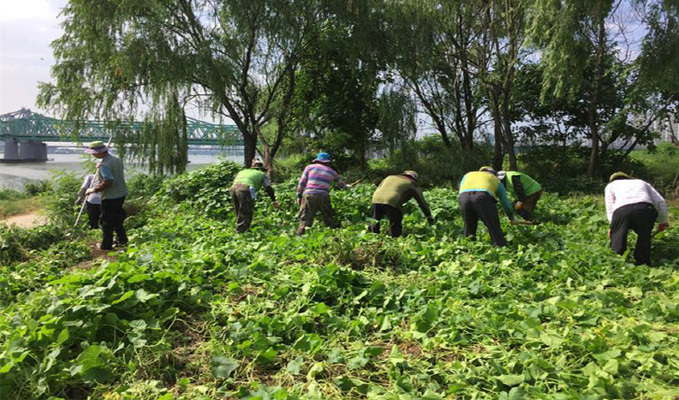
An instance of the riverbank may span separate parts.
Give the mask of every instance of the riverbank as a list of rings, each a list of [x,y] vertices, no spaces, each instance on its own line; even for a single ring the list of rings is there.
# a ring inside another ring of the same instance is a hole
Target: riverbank
[[[47,224],[48,222],[47,218],[43,215],[38,212],[32,212],[30,213],[15,215],[0,220],[0,224],[10,226],[14,225],[21,228],[32,228],[38,226]]]

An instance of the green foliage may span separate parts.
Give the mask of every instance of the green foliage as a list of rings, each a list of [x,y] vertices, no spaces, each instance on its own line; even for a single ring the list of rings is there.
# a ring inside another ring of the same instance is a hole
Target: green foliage
[[[643,150],[632,152],[630,155],[632,159],[642,163],[645,167],[646,173],[638,176],[646,180],[668,197],[677,188],[673,187],[675,180],[679,171],[679,149],[674,145],[670,143],[662,143],[652,150]]]
[[[50,188],[50,180],[43,180],[33,181],[33,180],[26,183],[23,190],[25,194],[29,196],[33,196],[48,192]]]
[[[80,207],[74,205],[79,189],[83,181],[73,173],[62,171],[57,171],[52,173],[49,190],[43,194],[44,210],[51,223],[63,229],[72,229],[75,223]]]
[[[14,226],[8,227],[4,225],[0,225],[0,267],[9,265],[15,262],[28,259],[31,252],[33,251],[46,249],[63,237],[63,230],[59,227],[54,225],[42,226],[30,229],[19,228]]]
[[[242,168],[236,164],[231,162],[223,162],[205,167],[163,182],[162,188],[158,193],[159,202],[183,203],[190,207],[203,212],[208,215],[215,217],[225,217],[227,209],[231,202],[229,190],[235,176]]]
[[[25,194],[20,191],[14,189],[8,188],[0,188],[0,200],[13,200],[25,198]]]
[[[309,162],[308,156],[303,154],[293,154],[277,160],[276,161],[274,172],[272,179],[276,182],[282,182],[290,179],[294,177],[298,177]]]
[[[378,160],[370,165],[376,179],[385,177],[386,175],[402,173],[406,169],[416,170],[420,176],[420,185],[425,186],[435,185],[449,187],[452,183],[456,189],[457,184],[464,174],[470,171],[477,170],[480,166],[488,164],[492,156],[490,147],[483,144],[477,144],[474,152],[468,152],[457,146],[450,148],[443,145],[442,139],[438,136],[429,136],[412,143],[405,148],[398,151],[382,160]]]
[[[362,184],[349,191],[333,191],[333,204],[343,227],[338,231],[315,225],[301,239],[294,236],[296,217],[294,180],[277,186],[280,210],[258,201],[253,228],[245,234],[235,234],[231,218],[191,204],[196,201],[190,179],[220,187],[220,176],[232,172],[226,163],[203,172],[195,171],[175,180],[182,189],[181,204],[174,204],[168,181],[161,191],[154,215],[146,225],[132,232],[132,245],[113,259],[97,261],[90,270],[65,267],[87,257],[82,243],[61,243],[42,251],[35,259],[0,269],[1,304],[5,311],[0,317],[0,389],[12,397],[171,398],[224,398],[339,399],[364,397],[441,399],[445,398],[636,397],[661,398],[676,395],[679,336],[671,327],[679,320],[675,297],[678,281],[676,243],[678,230],[674,227],[654,239],[654,267],[635,266],[609,251],[606,236],[607,223],[600,199],[589,197],[559,197],[547,192],[536,210],[541,226],[511,226],[503,222],[510,245],[500,250],[491,246],[482,227],[477,241],[461,238],[461,219],[455,191],[435,188],[424,193],[438,222],[430,228],[414,204],[405,205],[405,238],[394,239],[365,232],[373,185]]]
[[[563,194],[574,193],[601,193],[608,180],[609,175],[617,171],[625,171],[636,176],[642,177],[646,176],[646,169],[644,164],[619,152],[607,152],[607,157],[601,160],[601,174],[593,179],[586,178],[589,159],[589,149],[576,146],[537,146],[531,147],[524,153],[520,154],[521,170],[537,180],[547,190]]]

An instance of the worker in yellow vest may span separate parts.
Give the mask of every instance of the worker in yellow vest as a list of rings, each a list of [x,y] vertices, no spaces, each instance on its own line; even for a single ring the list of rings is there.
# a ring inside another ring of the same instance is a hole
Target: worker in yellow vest
[[[506,246],[506,241],[500,225],[499,215],[496,206],[498,199],[509,220],[514,221],[514,215],[512,205],[507,197],[505,188],[496,176],[496,171],[491,167],[481,167],[478,172],[468,172],[462,179],[460,183],[459,200],[464,222],[464,237],[475,236],[479,218],[484,223],[488,230],[493,244],[498,247]]]
[[[252,161],[251,168],[242,169],[236,176],[230,190],[237,218],[236,223],[236,231],[241,234],[250,228],[252,221],[254,209],[254,203],[257,191],[263,186],[266,192],[273,202],[273,207],[278,209],[278,204],[275,197],[275,194],[268,177],[263,171],[263,162],[256,158]]]

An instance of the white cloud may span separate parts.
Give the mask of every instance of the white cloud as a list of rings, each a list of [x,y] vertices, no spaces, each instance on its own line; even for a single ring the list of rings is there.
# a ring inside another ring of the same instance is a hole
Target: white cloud
[[[52,15],[50,5],[48,0],[5,0],[0,3],[0,23],[4,23],[8,21],[25,21],[48,20]]]
[[[53,53],[49,43],[61,36],[62,31],[59,25],[58,14],[62,7],[66,5],[67,0],[0,0],[0,114],[15,111],[22,107],[26,107],[41,112],[35,105],[38,81],[50,81],[50,67],[54,64]]]

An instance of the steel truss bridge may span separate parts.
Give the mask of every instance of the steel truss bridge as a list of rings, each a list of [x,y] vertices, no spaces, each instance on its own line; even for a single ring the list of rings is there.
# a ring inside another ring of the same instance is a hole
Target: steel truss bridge
[[[32,112],[28,109],[22,109],[18,111],[0,115],[0,140],[11,138],[22,141],[87,142],[99,140],[106,142],[111,136],[115,136],[117,132],[141,132],[145,123],[141,122],[126,123],[98,121],[84,121],[80,123],[77,137],[73,135],[76,123],[72,121],[66,121],[48,117]],[[242,141],[238,137],[238,128],[234,125],[224,125],[208,123],[191,118],[187,118],[187,126],[188,144],[193,145],[242,145]]]
[[[126,122],[82,121],[77,124],[72,121],[66,121],[48,117],[32,112],[28,109],[23,108],[18,111],[0,115],[0,139],[5,142],[4,158],[0,160],[7,162],[36,161],[47,161],[47,150],[44,142],[75,142],[108,141],[110,137],[120,134],[130,135],[144,130],[145,122]],[[191,118],[187,118],[187,136],[189,145],[219,145],[223,147],[238,148],[242,147],[242,141],[239,136],[237,127],[233,125],[224,125],[208,123]],[[77,126],[77,135],[74,133]]]

